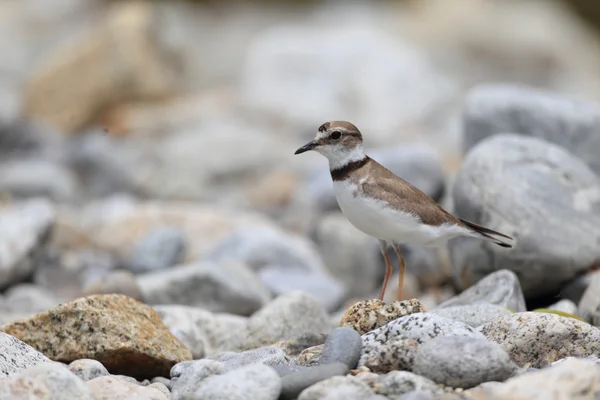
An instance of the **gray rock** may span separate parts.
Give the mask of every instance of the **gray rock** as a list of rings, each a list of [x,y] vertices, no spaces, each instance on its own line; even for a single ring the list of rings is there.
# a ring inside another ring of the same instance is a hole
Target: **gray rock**
[[[206,252],[204,259],[217,262],[224,260],[234,260],[244,263],[257,272],[264,267],[277,267],[289,269],[299,269],[306,272],[314,272],[321,273],[326,270],[315,245],[304,237],[269,227],[240,228],[223,239],[212,249]]]
[[[420,345],[416,340],[403,338],[393,338],[384,342],[376,341],[369,341],[363,346],[358,364],[359,367],[366,367],[373,372],[382,373],[386,373],[395,370],[411,370]]]
[[[320,216],[313,236],[324,262],[328,269],[346,288],[349,296],[361,298],[370,295],[372,291],[377,289],[384,271],[382,264],[378,241],[368,236],[352,226],[339,210]],[[327,190],[331,191],[331,179],[328,175]]]
[[[560,292],[560,297],[566,299],[570,300],[576,304],[579,304],[583,295],[590,283],[595,272],[589,272],[578,276],[566,283]]]
[[[434,394],[441,394],[442,390],[436,384],[436,383],[424,377],[408,371],[391,371],[383,376],[375,386],[375,392],[391,399],[397,398],[407,393],[414,391],[419,391]]]
[[[303,390],[311,386],[335,376],[345,376],[349,371],[347,365],[340,363],[332,363],[323,365],[308,367],[303,367],[299,366],[280,369],[278,371],[282,377],[282,381],[281,400],[295,400]]]
[[[536,296],[556,292],[567,281],[586,270],[600,258],[600,248],[597,244],[600,240],[600,178],[582,161],[558,146],[540,139],[510,134],[498,135],[481,142],[469,152],[457,176],[453,190],[453,197],[456,215],[514,237],[518,243],[514,249],[505,249],[487,241],[468,238],[458,238],[450,243],[450,250],[457,283],[463,287],[468,287],[490,273],[501,268],[510,269],[517,274],[525,296]]]
[[[0,358],[0,379],[13,376],[33,366],[43,363],[50,363],[51,360],[30,346],[16,338],[3,332],[0,332],[0,354],[3,354]]]
[[[516,312],[526,311],[526,306],[524,298],[518,278],[515,273],[509,270],[499,270],[488,275],[458,295],[444,302],[437,307],[438,310],[449,307],[460,305],[469,305],[483,303],[498,305],[512,310]]]
[[[324,380],[323,380],[303,390],[298,397],[298,400],[319,400],[323,399],[332,400],[361,400],[369,397],[375,394],[365,383],[353,376],[335,376]]]
[[[562,312],[570,314],[577,315],[578,313],[576,304],[570,300],[566,299],[563,299],[549,306],[548,305],[548,309]]]
[[[169,378],[161,377],[154,377],[151,381],[151,383],[161,383],[167,388],[170,390],[171,386],[171,381]]]
[[[60,301],[47,289],[38,285],[32,284],[18,284],[8,289],[5,293],[5,302],[7,311],[34,314],[48,309],[58,304]]]
[[[346,289],[339,281],[328,274],[316,272],[309,272],[298,269],[294,269],[278,267],[265,267],[258,272],[259,278],[271,292],[275,296],[298,290],[311,294],[324,306],[327,311],[333,311],[338,309],[346,298]]]
[[[14,203],[8,207],[0,209],[0,289],[3,289],[23,280],[32,274],[43,253],[44,248],[55,220],[55,210],[53,206],[48,200],[35,198],[18,203]]]
[[[532,372],[516,376],[503,383],[499,383],[469,390],[464,394],[476,394],[480,398],[492,398],[496,400],[529,399],[596,399],[600,393],[600,367],[593,361],[578,359],[569,359],[564,362]]]
[[[231,352],[227,352],[219,356],[217,360],[225,365],[225,368],[229,371],[247,366],[247,365],[259,363],[270,366],[289,363],[289,359],[281,349],[276,347],[264,347],[237,353]]]
[[[143,301],[141,291],[136,276],[129,271],[125,270],[112,270],[98,277],[90,279],[84,286],[81,292],[82,295],[86,296],[94,294],[122,294],[135,299],[139,301]]]
[[[600,162],[597,156],[600,152],[600,139],[597,134],[600,127],[600,109],[596,103],[576,99],[522,85],[487,84],[478,86],[468,94],[463,111],[463,148],[467,151],[484,139],[495,134],[510,132],[536,137],[559,145],[583,160],[600,175]]]
[[[0,163],[0,193],[9,193],[15,198],[19,198],[24,199],[34,197],[45,197],[59,202],[72,201],[77,198],[78,190],[78,185],[74,173],[65,166],[59,163],[53,161],[40,159],[26,159],[22,160],[11,160]]]
[[[485,339],[477,339],[461,336],[446,336],[433,339],[421,345],[414,361],[412,371],[431,380],[451,387],[470,388],[489,381],[504,381],[514,374],[517,368],[512,362],[507,354],[501,346]]]
[[[422,51],[415,46],[398,38],[391,39],[385,33],[349,24],[338,28],[333,32],[326,28],[310,24],[293,26],[280,24],[269,28],[254,36],[248,48],[241,73],[241,86],[242,102],[252,108],[281,119],[286,123],[306,126],[306,121],[325,121],[333,115],[353,115],[357,120],[370,121],[371,128],[392,131],[397,135],[393,128],[421,118],[440,107],[454,90],[454,84],[434,68]],[[317,87],[319,91],[318,99],[314,94]],[[292,100],[288,93],[295,93]],[[351,96],[352,101],[348,101],[347,96]]]
[[[252,364],[226,373],[221,375],[214,375],[203,380],[190,399],[207,400],[218,400],[222,399],[241,400],[249,399],[264,400],[278,400],[282,387],[281,379],[273,369],[263,364]]]
[[[206,353],[206,348],[210,345],[204,331],[201,327],[202,324],[197,322],[214,318],[210,312],[203,310],[198,310],[198,314],[194,312],[198,309],[184,306],[156,306],[155,309],[159,314],[161,318],[172,334],[178,338],[191,351],[193,359],[199,359],[204,357]]]
[[[434,395],[430,392],[425,391],[421,390],[413,390],[402,395],[397,399],[400,400],[435,400],[435,399]]]
[[[218,264],[213,262],[203,262],[173,267],[167,270],[152,272],[138,276],[138,282],[145,302],[149,304],[180,304],[200,307],[215,312],[225,312],[242,315],[249,315],[262,307],[270,298],[268,291],[248,267],[238,262],[225,261]]]
[[[193,394],[199,386],[201,381],[213,375],[222,374],[226,372],[226,368],[222,363],[212,360],[203,359],[199,360],[181,362],[173,366],[170,372],[171,382],[171,392],[173,400],[182,400]]]
[[[63,364],[53,362],[33,366],[10,378],[3,380],[0,386],[0,400],[11,400],[23,398],[24,393],[24,388],[34,388],[35,395],[37,399],[64,399],[95,400],[95,397],[91,389],[87,387],[85,383],[74,374]]]
[[[526,312],[498,317],[479,328],[488,340],[495,342],[501,345],[509,355],[512,361],[521,367],[529,367],[540,368],[566,356],[583,357],[595,354],[600,354],[600,329],[579,320],[548,313]]]
[[[109,375],[109,373],[102,363],[96,360],[90,359],[81,359],[71,362],[68,366],[69,370],[85,382],[94,379],[98,377],[105,376]]]
[[[443,308],[435,308],[429,311],[429,312],[454,321],[459,321],[473,327],[478,327],[501,315],[507,315],[511,314],[507,307],[501,305],[479,302],[473,304],[467,305],[448,306]]]
[[[577,314],[594,325],[596,326],[600,325],[600,272],[594,272],[591,276],[591,280],[582,297],[577,308]]]
[[[248,321],[248,334],[253,347],[264,345],[270,345],[286,338],[309,332],[314,334],[329,333],[333,328],[330,323],[326,311],[316,298],[306,293],[296,291],[278,297],[270,303],[250,317]]]
[[[214,314],[203,309],[178,305],[158,305],[153,307],[170,330],[180,337],[185,339],[184,343],[198,350],[202,345],[207,356],[226,351],[232,351],[243,350],[249,347],[249,340],[247,330],[247,322],[248,318],[232,314],[220,313]]]
[[[338,363],[343,363],[351,369],[355,368],[361,354],[362,346],[362,339],[359,333],[350,328],[342,327],[338,327],[331,332],[324,344],[319,361],[320,364]]]
[[[149,232],[134,246],[131,252],[130,258],[126,264],[129,269],[135,273],[141,273],[159,270],[170,267],[179,263],[183,260],[186,248],[186,239],[184,233],[179,229],[167,226],[161,226],[153,229]]]

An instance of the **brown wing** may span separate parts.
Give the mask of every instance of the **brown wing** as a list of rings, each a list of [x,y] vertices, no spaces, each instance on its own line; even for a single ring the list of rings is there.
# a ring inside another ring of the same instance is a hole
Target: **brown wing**
[[[431,198],[414,186],[397,176],[392,172],[372,159],[364,168],[364,174],[368,176],[378,177],[365,180],[360,186],[362,191],[367,195],[374,197],[380,198],[388,203],[392,207],[414,213],[418,215],[424,224],[436,226],[445,223],[457,224],[463,226],[461,221],[446,211]]]

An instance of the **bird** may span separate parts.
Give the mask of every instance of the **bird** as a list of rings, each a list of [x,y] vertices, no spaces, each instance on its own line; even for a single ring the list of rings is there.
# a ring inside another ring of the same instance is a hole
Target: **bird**
[[[391,246],[397,255],[399,268],[399,277],[397,299],[402,301],[402,294],[406,264],[399,245],[409,244],[432,248],[442,247],[451,239],[458,237],[469,237],[485,240],[505,248],[513,248],[517,241],[512,237],[452,215],[426,194],[365,154],[362,134],[355,125],[347,121],[330,121],[322,124],[317,130],[315,138],[295,151],[295,156],[312,150],[319,153],[328,159],[335,197],[343,215],[353,226],[367,235],[377,239],[385,262],[386,269],[378,300],[383,300],[392,271],[388,250]]]

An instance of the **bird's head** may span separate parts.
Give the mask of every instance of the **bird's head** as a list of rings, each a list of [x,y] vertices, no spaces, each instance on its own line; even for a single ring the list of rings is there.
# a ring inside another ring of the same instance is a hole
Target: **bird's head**
[[[313,150],[321,154],[327,158],[332,168],[338,168],[347,164],[353,161],[359,160],[365,157],[362,145],[363,141],[361,133],[356,126],[349,122],[343,121],[331,121],[323,124],[319,127],[315,139],[301,147],[293,154],[300,154],[308,151]]]

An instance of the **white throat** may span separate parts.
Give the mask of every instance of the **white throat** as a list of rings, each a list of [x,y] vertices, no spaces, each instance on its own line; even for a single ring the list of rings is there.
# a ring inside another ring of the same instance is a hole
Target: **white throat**
[[[365,158],[365,154],[361,143],[350,150],[343,147],[338,148],[334,148],[329,151],[325,154],[329,161],[330,170],[338,169],[343,167],[354,161],[359,161]]]

